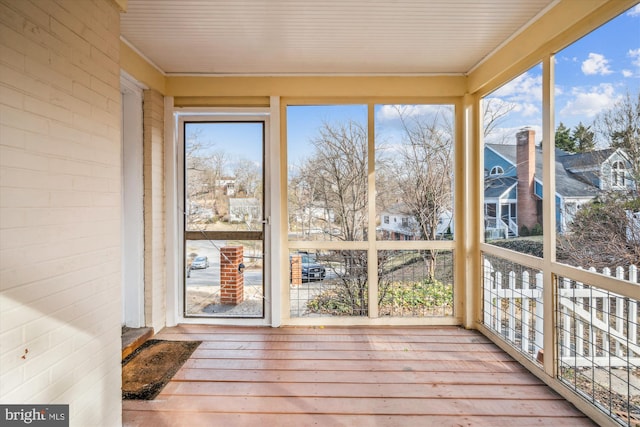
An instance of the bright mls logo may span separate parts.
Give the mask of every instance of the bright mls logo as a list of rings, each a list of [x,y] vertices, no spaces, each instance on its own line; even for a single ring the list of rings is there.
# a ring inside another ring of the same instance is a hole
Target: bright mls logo
[[[51,427],[69,427],[69,405],[0,405],[0,420],[3,420],[2,426],[28,426]]]

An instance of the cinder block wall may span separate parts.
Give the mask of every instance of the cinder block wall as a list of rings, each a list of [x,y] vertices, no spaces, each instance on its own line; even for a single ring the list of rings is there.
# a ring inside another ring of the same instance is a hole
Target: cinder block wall
[[[121,99],[119,85],[119,12],[112,0],[0,0],[0,403],[70,403],[70,426],[121,426],[120,364],[121,280],[120,250],[121,190]]]
[[[147,326],[153,327],[155,331],[159,331],[164,327],[166,318],[166,300],[165,242],[164,151],[164,97],[155,90],[145,90],[144,94],[143,107],[144,171],[144,211],[145,233],[145,321]]]

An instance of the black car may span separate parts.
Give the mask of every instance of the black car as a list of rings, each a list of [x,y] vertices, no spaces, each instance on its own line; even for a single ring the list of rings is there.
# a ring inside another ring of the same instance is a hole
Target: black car
[[[307,254],[301,254],[302,274],[302,281],[319,280],[323,280],[326,276],[326,271],[325,267],[321,264],[319,264],[314,256]]]

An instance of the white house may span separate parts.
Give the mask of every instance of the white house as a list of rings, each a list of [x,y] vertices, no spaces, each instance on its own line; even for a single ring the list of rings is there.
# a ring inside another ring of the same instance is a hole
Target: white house
[[[379,218],[380,223],[376,230],[381,236],[381,238],[388,240],[416,240],[420,238],[420,225],[415,217],[406,204],[398,203],[391,206],[380,213]],[[440,216],[436,231],[436,236],[440,238],[448,234],[452,234],[454,229],[452,212],[446,210]]]

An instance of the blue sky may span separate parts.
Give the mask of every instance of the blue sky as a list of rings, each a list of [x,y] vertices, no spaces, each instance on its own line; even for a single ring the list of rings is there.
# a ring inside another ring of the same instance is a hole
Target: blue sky
[[[258,166],[262,166],[263,146],[263,126],[261,122],[217,122],[213,123],[187,123],[186,128],[187,144],[189,144],[190,139],[193,135],[197,135],[197,140],[202,146],[202,153],[209,154],[220,151],[225,153],[227,164],[227,169],[224,173],[231,174],[238,161],[247,160],[254,162]]]
[[[598,114],[610,108],[627,92],[635,95],[640,89],[640,4],[557,53],[555,57],[555,98],[556,126],[561,122],[566,126],[572,128],[581,122],[586,125],[591,125]],[[514,106],[514,110],[501,124],[495,133],[486,139],[490,142],[509,141],[517,129],[528,126],[541,133],[541,103],[542,89],[541,66],[536,66],[491,94],[500,102],[507,102]],[[601,140],[599,145],[603,146],[607,143]]]
[[[318,136],[318,131],[322,126],[324,122],[331,123],[345,123],[351,120],[361,123],[366,126],[367,120],[367,105],[333,105],[331,106],[289,106],[287,109],[287,128],[288,162],[293,168],[297,165],[301,166],[301,162],[313,152],[313,147],[312,140]]]

